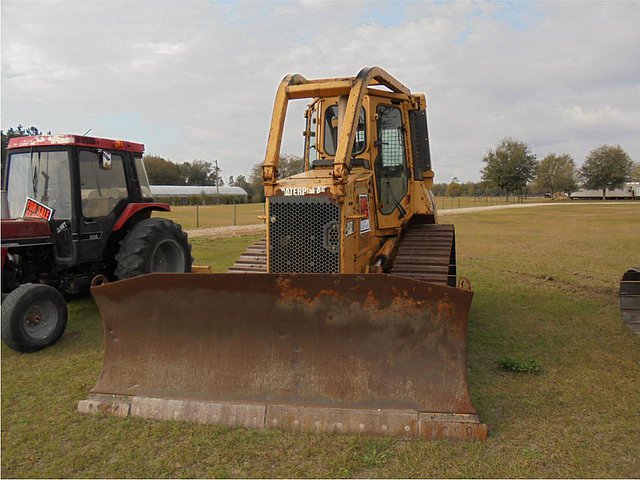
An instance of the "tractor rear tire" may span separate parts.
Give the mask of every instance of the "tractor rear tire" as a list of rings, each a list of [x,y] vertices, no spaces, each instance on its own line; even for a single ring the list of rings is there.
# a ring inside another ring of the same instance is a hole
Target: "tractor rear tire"
[[[67,305],[64,298],[60,292],[51,286],[43,284],[24,284],[11,292],[2,303],[1,336],[3,343],[13,350],[20,352],[33,352],[47,347],[59,340],[65,330],[68,316]]]
[[[191,246],[188,241],[187,234],[183,232],[181,226],[170,220],[161,218],[150,218],[135,224],[120,243],[120,248],[115,257],[117,264],[115,272],[116,277],[121,280],[155,272],[171,272],[175,273],[190,272],[193,260],[191,256]]]

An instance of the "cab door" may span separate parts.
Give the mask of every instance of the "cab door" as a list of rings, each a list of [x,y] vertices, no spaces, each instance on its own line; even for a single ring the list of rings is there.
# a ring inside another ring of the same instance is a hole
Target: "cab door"
[[[389,103],[379,102],[376,107],[376,130],[377,138],[375,142],[376,155],[374,165],[378,229],[399,227],[407,213],[409,203],[408,199],[409,173],[406,142],[404,113],[400,106]]]
[[[129,193],[126,178],[124,159],[124,152],[83,149],[78,151],[81,207],[80,224],[80,256],[81,262],[99,261],[103,259],[104,249],[114,224],[126,206]]]

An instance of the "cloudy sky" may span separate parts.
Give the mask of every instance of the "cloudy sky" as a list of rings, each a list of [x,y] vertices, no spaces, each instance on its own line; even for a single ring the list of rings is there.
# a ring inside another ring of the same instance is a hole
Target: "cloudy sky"
[[[130,140],[145,143],[147,152],[179,162],[217,159],[225,176],[244,174],[263,159],[274,96],[279,80],[288,73],[299,73],[309,78],[355,75],[363,66],[382,66],[413,90],[427,95],[436,181],[479,180],[483,154],[507,135],[527,142],[540,159],[550,152],[571,154],[580,166],[589,150],[604,143],[622,145],[635,161],[640,161],[640,2],[489,2],[328,2],[92,1],[1,1],[1,125],[4,130],[19,123],[55,133],[74,133]],[[302,106],[291,109],[284,153],[301,153]]]

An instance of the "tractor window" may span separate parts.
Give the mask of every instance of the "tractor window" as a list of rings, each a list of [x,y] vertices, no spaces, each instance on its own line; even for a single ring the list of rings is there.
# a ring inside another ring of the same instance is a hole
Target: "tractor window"
[[[338,135],[338,105],[332,105],[327,108],[325,112],[324,145],[324,150],[327,155],[335,155],[337,147]],[[364,107],[361,107],[352,153],[352,155],[357,155],[363,152],[366,146],[366,116]]]
[[[408,185],[404,136],[401,110],[397,108],[383,105],[379,105],[378,110],[378,144],[379,154],[375,163],[376,174],[381,212],[386,215],[393,212],[399,203],[406,194]]]
[[[42,151],[34,150],[33,152],[13,153],[9,154],[8,168],[7,201],[11,218],[19,218],[23,216],[27,197],[30,197],[52,208],[54,219],[71,219],[72,209],[69,158],[68,151]]]
[[[81,191],[83,217],[89,218],[105,216],[111,212],[120,199],[129,197],[125,177],[123,159],[120,153],[111,153],[111,169],[106,169],[101,166],[98,153],[94,151],[80,151],[79,156]]]
[[[134,158],[134,162],[137,175],[141,191],[142,197],[151,197],[150,185],[144,164],[143,159],[141,155],[136,155]]]

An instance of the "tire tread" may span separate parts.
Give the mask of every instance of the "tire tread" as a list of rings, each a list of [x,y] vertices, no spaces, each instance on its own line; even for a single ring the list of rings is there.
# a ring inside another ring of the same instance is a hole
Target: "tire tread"
[[[120,243],[120,248],[115,257],[117,264],[115,274],[118,279],[125,279],[147,274],[145,266],[147,259],[146,254],[150,244],[154,239],[164,236],[168,231],[182,245],[186,253],[185,266],[185,271],[190,272],[193,260],[191,256],[191,245],[188,241],[188,237],[180,225],[168,219],[162,218],[148,218],[134,225]]]

